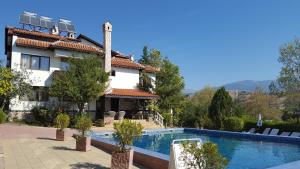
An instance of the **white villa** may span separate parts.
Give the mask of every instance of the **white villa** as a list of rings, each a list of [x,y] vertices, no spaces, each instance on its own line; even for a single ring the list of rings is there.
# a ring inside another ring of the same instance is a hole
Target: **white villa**
[[[31,94],[24,97],[18,97],[11,100],[8,108],[11,114],[21,115],[25,112],[29,112],[34,106],[43,106],[55,101],[57,99],[49,97],[48,93],[48,89],[52,81],[52,76],[55,72],[66,70],[68,66],[67,59],[75,52],[97,54],[104,64],[104,68],[106,72],[110,72],[109,86],[105,94],[94,101],[87,104],[85,110],[89,112],[93,112],[96,119],[105,117],[103,113],[111,110],[117,112],[122,110],[126,112],[125,117],[130,117],[137,112],[143,109],[144,101],[147,100],[157,98],[157,95],[147,92],[139,90],[136,85],[140,83],[140,75],[142,71],[147,72],[154,81],[156,69],[150,66],[140,64],[134,61],[133,57],[124,55],[111,49],[111,41],[112,25],[108,22],[103,24],[103,45],[95,41],[82,34],[76,37],[72,35],[61,36],[59,31],[54,28],[48,32],[42,31],[37,31],[21,28],[5,27],[5,53],[7,56],[7,66],[14,70],[23,71],[27,71],[33,87]],[[99,39],[101,37],[99,32]]]

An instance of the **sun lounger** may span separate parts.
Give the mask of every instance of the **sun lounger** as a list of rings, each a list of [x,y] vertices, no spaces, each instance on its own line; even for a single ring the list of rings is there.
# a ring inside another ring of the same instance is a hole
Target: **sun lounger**
[[[268,134],[271,135],[278,135],[279,131],[279,129],[272,129],[270,133]]]
[[[283,132],[279,135],[282,136],[289,136],[290,134],[290,132]]]
[[[291,132],[293,133],[289,136],[292,137],[300,137],[300,132]]]
[[[255,130],[255,128],[251,128],[248,132],[249,133],[255,133],[256,128]]]
[[[263,132],[262,134],[267,135],[269,134],[270,130],[270,128],[266,128]]]

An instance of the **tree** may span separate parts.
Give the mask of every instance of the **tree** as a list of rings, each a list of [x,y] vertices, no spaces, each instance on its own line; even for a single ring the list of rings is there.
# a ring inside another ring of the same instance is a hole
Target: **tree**
[[[280,48],[280,55],[278,60],[282,65],[281,70],[279,76],[277,80],[279,87],[282,91],[284,96],[286,97],[285,106],[286,111],[293,112],[293,113],[298,112],[300,111],[300,98],[300,85],[300,43],[299,39],[296,39],[284,45]]]
[[[104,91],[106,87],[106,83],[108,79],[108,73],[105,72],[101,65],[102,65],[99,57],[92,55],[81,55],[75,54],[74,57],[69,59],[69,65],[70,63],[69,69],[65,72],[61,72],[61,75],[56,76],[53,80],[53,82],[50,88],[50,92],[51,96],[58,97],[61,99],[68,97],[70,101],[76,104],[80,113],[82,113],[84,108],[85,104],[95,99],[101,95]]]
[[[161,54],[159,50],[155,49],[148,50],[148,48],[146,45],[143,49],[143,53],[141,57],[141,59],[139,59],[139,63],[148,65],[152,66],[156,68],[159,68],[162,62],[162,58]]]
[[[212,98],[216,90],[211,87],[208,86],[203,89],[195,93],[191,98],[186,101],[186,105],[183,112],[180,117],[180,124],[185,127],[201,127],[210,128],[211,124],[209,124],[210,122],[207,117],[208,113],[208,109],[211,103]]]
[[[243,103],[242,104],[246,111],[247,112],[253,117],[256,118],[258,117],[258,114],[262,114],[265,119],[280,119],[281,113],[281,112],[278,107],[279,107],[279,100],[276,95],[270,95],[265,93],[261,90],[257,90],[253,92],[252,92],[247,100]]]
[[[0,109],[3,109],[5,106],[9,101],[9,100],[18,96],[21,97],[30,92],[31,87],[30,84],[31,81],[29,80],[28,75],[25,71],[12,71],[10,68],[2,67],[0,65]]]
[[[226,117],[230,117],[232,114],[232,105],[233,107],[232,99],[228,92],[226,91],[224,87],[219,88],[214,95],[209,108],[209,117],[214,123],[216,129],[222,129],[223,127],[223,122]]]
[[[182,90],[184,87],[184,83],[183,78],[180,74],[178,66],[175,65],[171,63],[168,59],[164,59],[162,63],[162,66],[156,77],[156,86],[155,90],[158,95],[160,96],[159,105],[160,109],[167,110],[178,107],[179,104],[180,106],[180,100],[182,100],[183,94],[182,95]]]
[[[153,92],[154,88],[153,83],[153,81],[146,72],[142,72],[140,75],[140,83],[138,84],[138,88],[141,90],[143,90],[147,92]]]

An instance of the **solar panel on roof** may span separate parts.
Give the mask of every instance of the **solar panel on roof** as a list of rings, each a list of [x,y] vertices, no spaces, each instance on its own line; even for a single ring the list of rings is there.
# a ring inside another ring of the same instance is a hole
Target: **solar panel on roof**
[[[75,32],[75,28],[73,24],[72,25],[71,21],[63,19],[60,19],[58,25],[58,29],[61,31],[74,33]]]
[[[53,20],[52,19],[52,18],[41,16],[40,19],[40,27],[44,28],[49,29],[53,28],[55,24]]]
[[[35,26],[40,26],[40,20],[38,16],[36,16],[38,15],[34,13],[24,12],[24,13],[20,15],[20,22],[21,24],[25,24]]]

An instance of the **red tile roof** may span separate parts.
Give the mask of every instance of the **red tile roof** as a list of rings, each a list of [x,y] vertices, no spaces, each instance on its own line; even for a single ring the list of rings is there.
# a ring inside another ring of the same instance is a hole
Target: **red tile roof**
[[[137,89],[119,89],[113,88],[112,91],[112,93],[106,94],[106,96],[110,96],[127,97],[148,98],[156,98],[159,96],[148,92]]]
[[[23,46],[40,48],[49,49],[60,49],[73,50],[82,52],[93,53],[100,53],[103,51],[98,48],[80,43],[70,42],[60,41],[50,42],[38,40],[36,40],[25,38],[17,38],[16,43],[17,46]]]
[[[137,69],[141,70],[139,69],[144,69],[144,66],[131,60],[132,59],[126,58],[114,57],[111,62],[111,65],[115,67],[119,67],[128,68]]]
[[[144,68],[145,72],[150,73],[155,73],[159,72],[159,69],[149,65],[143,65],[145,69]]]

